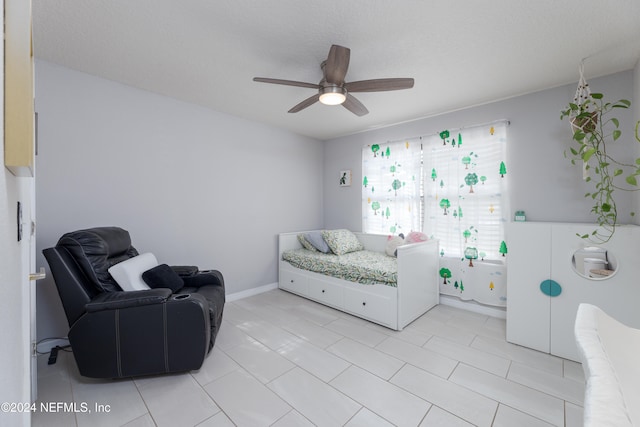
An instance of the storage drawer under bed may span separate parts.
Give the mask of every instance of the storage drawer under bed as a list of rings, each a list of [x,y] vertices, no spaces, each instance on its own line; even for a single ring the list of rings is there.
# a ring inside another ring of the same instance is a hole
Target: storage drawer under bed
[[[286,290],[305,296],[308,296],[308,284],[309,280],[308,275],[304,273],[300,273],[293,271],[289,269],[285,269],[281,268],[280,270],[279,287]]]
[[[397,297],[396,288],[385,286],[389,289],[384,289],[384,285],[374,286],[360,285],[360,289],[350,286],[344,288],[344,310],[357,316],[377,322],[390,327],[395,328],[397,324]]]
[[[343,285],[330,283],[325,280],[321,280],[310,276],[308,284],[308,293],[309,297],[328,305],[342,309],[343,305]]]

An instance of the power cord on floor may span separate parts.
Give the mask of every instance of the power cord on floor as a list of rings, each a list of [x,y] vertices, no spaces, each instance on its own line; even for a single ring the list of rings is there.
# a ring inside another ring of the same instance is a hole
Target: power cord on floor
[[[50,352],[42,352],[37,350],[38,345],[44,342],[55,340],[64,340],[68,341],[68,337],[52,337],[48,338],[44,338],[36,343],[36,353],[40,355],[49,354],[48,364],[51,365],[56,363],[59,351],[63,351],[72,352],[70,344],[66,345],[57,345],[51,348]]]
[[[71,351],[65,349],[70,348],[70,344],[65,346],[56,346],[51,349],[48,361],[48,365],[56,364],[58,353],[60,350],[65,351]]]

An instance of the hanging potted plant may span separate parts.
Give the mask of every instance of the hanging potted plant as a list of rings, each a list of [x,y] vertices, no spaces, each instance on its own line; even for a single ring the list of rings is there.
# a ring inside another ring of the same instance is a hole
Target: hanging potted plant
[[[611,144],[619,140],[622,135],[620,128],[620,121],[611,115],[618,109],[629,109],[632,103],[624,98],[614,102],[606,102],[603,94],[590,92],[582,74],[574,102],[570,103],[561,113],[561,119],[569,118],[573,135],[572,145],[564,155],[570,159],[572,164],[582,162],[586,181],[594,183],[594,190],[586,193],[585,197],[592,199],[594,204],[591,211],[596,217],[600,228],[589,234],[580,235],[580,237],[599,243],[605,243],[613,236],[617,223],[618,213],[614,195],[615,190],[633,191],[638,189],[638,175],[640,175],[640,158],[635,159],[632,163],[620,161],[612,157],[608,149]],[[635,125],[635,139],[640,142],[639,129],[640,121]],[[624,176],[626,184],[619,185],[619,179]]]

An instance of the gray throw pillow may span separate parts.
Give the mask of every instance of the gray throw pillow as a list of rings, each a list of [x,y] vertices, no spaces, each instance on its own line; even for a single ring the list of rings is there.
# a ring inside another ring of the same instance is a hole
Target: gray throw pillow
[[[305,234],[305,239],[319,251],[325,253],[330,253],[331,250],[324,239],[321,231],[314,231]]]

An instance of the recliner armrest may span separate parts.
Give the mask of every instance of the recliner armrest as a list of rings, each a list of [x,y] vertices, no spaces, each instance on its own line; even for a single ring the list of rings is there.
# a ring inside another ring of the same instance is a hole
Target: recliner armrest
[[[185,287],[194,287],[198,288],[206,285],[221,286],[224,290],[224,279],[220,271],[216,270],[208,270],[204,271],[199,271],[196,275],[188,277],[182,277]]]
[[[180,276],[183,277],[187,277],[192,276],[198,273],[198,267],[196,266],[189,266],[181,265],[179,266],[170,266],[170,268]]]
[[[87,312],[96,312],[100,311],[126,308],[163,303],[171,296],[172,292],[169,288],[159,288],[139,291],[113,292],[106,292],[98,295],[85,306]]]

